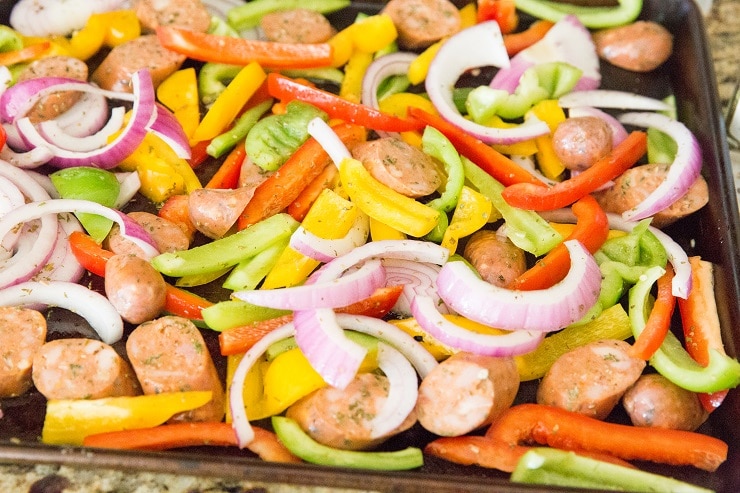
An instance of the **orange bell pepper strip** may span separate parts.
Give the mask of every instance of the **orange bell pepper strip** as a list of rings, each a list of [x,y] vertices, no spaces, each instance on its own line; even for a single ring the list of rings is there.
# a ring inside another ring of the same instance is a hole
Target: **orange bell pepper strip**
[[[674,276],[673,268],[668,264],[664,275],[659,278],[657,282],[658,289],[656,298],[644,328],[628,351],[631,356],[645,360],[649,360],[658,349],[663,342],[667,333],[670,329],[672,315],[674,311],[676,303],[676,297],[673,296],[671,282]]]
[[[713,264],[703,260],[697,256],[691,256],[689,260],[692,270],[692,288],[686,299],[678,298],[678,305],[682,323],[686,350],[694,360],[703,366],[708,366],[710,350],[716,350],[725,355],[724,345],[722,341],[720,324],[714,290]],[[712,412],[722,403],[727,394],[728,390],[709,393],[698,393],[699,398],[706,411]]]
[[[292,79],[273,72],[268,74],[267,81],[269,94],[285,103],[297,99],[313,105],[326,112],[331,118],[340,119],[346,122],[364,126],[374,130],[394,132],[400,132],[423,129],[423,124],[417,121],[404,119],[389,115],[368,106],[351,102],[327,91],[307,86]]]
[[[517,28],[519,21],[516,9],[516,5],[514,0],[477,0],[477,22],[496,21],[500,28],[502,34],[512,33]]]
[[[511,447],[533,442],[560,449],[604,453],[626,460],[640,460],[672,465],[687,465],[711,472],[715,471],[727,458],[728,445],[718,438],[694,432],[668,429],[637,427],[607,422],[553,406],[534,404],[522,404],[510,408],[497,418],[486,432],[485,437],[504,442]]]
[[[196,446],[230,446],[237,447],[238,443],[232,424],[223,422],[184,422],[180,423],[165,424],[155,427],[98,433],[86,436],[83,440],[83,446],[90,447],[124,450],[142,450],[157,451]],[[247,445],[248,449],[257,454],[264,461],[297,463],[302,461],[294,455],[279,441],[274,433],[259,427],[252,426],[255,433],[254,440]]]
[[[197,32],[171,26],[160,26],[155,30],[160,43],[166,48],[195,60],[245,66],[252,62],[258,62],[262,67],[271,69],[325,67],[331,65],[333,58],[333,47],[327,43],[306,44],[302,43],[283,43],[248,39]]]
[[[525,183],[509,185],[502,193],[504,198],[511,206],[538,211],[551,210],[565,207],[597,189],[620,175],[635,164],[645,153],[647,149],[647,142],[646,133],[641,131],[634,131],[607,155],[600,159],[588,169],[575,176],[547,188],[537,187]]]
[[[549,30],[555,24],[547,20],[539,20],[532,23],[526,30],[514,33],[508,33],[503,36],[504,42],[507,52],[510,57],[520,52],[542,39]]]
[[[607,239],[609,232],[609,226],[608,219],[604,211],[595,199],[591,195],[587,195],[571,206],[573,211],[577,218],[576,226],[565,240],[578,240],[586,247],[589,252],[595,253]],[[570,268],[570,257],[564,245],[560,243],[529,269],[509,283],[507,289],[520,290],[529,290],[544,289],[555,284],[564,278]]]
[[[280,168],[256,188],[253,198],[247,205],[237,221],[238,229],[243,229],[285,209],[297,198],[302,190],[321,173],[325,166],[331,164],[331,159],[320,144],[313,138],[309,138]],[[347,124],[341,124],[333,128],[337,135],[345,144],[366,140],[366,131],[362,126]]]
[[[229,329],[219,334],[219,342],[221,354],[225,356],[244,353],[266,334],[292,321],[292,313],[271,319]],[[379,288],[369,297],[343,308],[338,308],[336,312],[370,316],[377,318],[381,318],[388,314],[395,304],[403,291],[403,286],[399,285]]]
[[[287,208],[286,212],[299,222],[303,221],[310,208],[324,189],[328,188],[332,188],[338,183],[339,175],[338,169],[332,164],[328,164],[312,182],[307,185],[299,195]]]
[[[205,188],[225,189],[230,188],[237,188],[242,165],[246,157],[246,151],[243,139],[241,140],[228,155],[214,175],[205,186]]]
[[[46,41],[27,46],[18,50],[11,51],[0,53],[0,65],[7,66],[29,61],[39,57],[46,53],[52,46],[51,42]]]
[[[526,170],[507,157],[480,140],[462,131],[439,116],[432,114],[417,107],[409,106],[407,111],[409,116],[435,128],[446,136],[459,152],[493,177],[506,186],[517,183],[528,183],[537,186],[544,191],[544,184]]]

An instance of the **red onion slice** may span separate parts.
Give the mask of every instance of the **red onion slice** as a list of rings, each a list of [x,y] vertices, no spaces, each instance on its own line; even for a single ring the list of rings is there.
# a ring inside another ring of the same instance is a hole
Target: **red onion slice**
[[[107,145],[110,136],[119,130],[122,126],[124,122],[125,112],[125,108],[121,107],[116,107],[112,109],[110,117],[107,122],[101,129],[96,132],[86,136],[75,136],[68,133],[61,128],[56,120],[47,120],[39,123],[38,128],[40,133],[44,139],[55,146],[67,150],[79,152],[86,152],[95,150]]]
[[[167,144],[175,153],[180,159],[190,159],[191,155],[191,148],[186,134],[180,123],[170,111],[160,104],[155,104],[156,119],[148,126],[148,129],[155,134]]]
[[[137,171],[131,172],[119,172],[115,173],[116,177],[120,184],[119,194],[114,204],[114,209],[120,209],[130,201],[140,189],[141,185],[141,181]]]
[[[449,306],[461,315],[482,324],[507,330],[521,330],[545,332],[558,330],[580,319],[596,301],[600,292],[601,274],[598,266],[588,251],[576,239],[564,242],[571,258],[571,267],[565,278],[550,288],[530,291],[510,290],[493,285],[482,280],[462,261],[449,262],[442,267],[437,280],[437,285],[440,296]]]
[[[0,152],[0,159],[4,160],[18,168],[25,169],[32,169],[37,168],[49,162],[54,156],[52,152],[47,148],[36,148],[23,152],[17,152],[13,150],[7,145],[5,145]]]
[[[484,355],[499,357],[520,355],[533,351],[545,337],[545,332],[522,330],[515,330],[503,335],[496,335],[477,333],[458,325],[444,317],[439,311],[433,298],[426,296],[416,296],[411,305],[413,315],[421,327],[432,336],[448,346],[463,351]]]
[[[102,129],[109,117],[109,104],[105,94],[97,92],[83,92],[77,102],[70,109],[53,119],[58,126],[71,136],[82,137],[92,134]]]
[[[668,207],[683,196],[700,175],[702,164],[702,153],[698,141],[690,130],[681,122],[660,113],[635,112],[621,115],[618,119],[625,124],[648,128],[654,128],[666,134],[676,142],[677,148],[676,155],[663,182],[654,190],[640,204],[622,214],[625,219],[638,221],[653,215]]]
[[[558,98],[559,105],[563,108],[570,108],[582,106],[587,106],[599,108],[605,108],[639,110],[668,111],[672,109],[670,105],[660,100],[629,92],[614,90],[602,90],[597,89],[593,90],[572,92]]]
[[[25,203],[25,198],[22,192],[18,188],[13,181],[4,176],[0,175],[0,216],[1,216]]]
[[[106,297],[81,285],[72,282],[52,281],[46,283],[27,281],[13,286],[0,289],[0,306],[22,306],[39,304],[55,306],[69,310],[85,318],[104,343],[112,344],[120,340],[123,334],[123,323],[121,317]]]
[[[378,365],[388,379],[389,385],[389,391],[383,405],[370,422],[370,438],[379,438],[390,434],[400,426],[414,409],[418,394],[417,375],[413,367],[401,353],[389,345],[379,342],[377,349],[377,355]]]
[[[328,262],[337,257],[347,254],[357,247],[366,244],[370,228],[368,216],[363,213],[359,213],[349,231],[344,237],[337,239],[327,239],[319,237],[315,235],[301,226],[292,234],[289,243],[292,248],[306,256],[321,262]]]
[[[403,290],[397,302],[392,309],[394,313],[407,317],[412,316],[411,305],[414,298],[419,295],[432,297],[442,313],[450,313],[447,305],[442,301],[437,293],[436,282],[440,268],[437,264],[426,263],[400,259],[384,258],[382,261],[386,271],[386,285],[403,285]]]
[[[58,232],[54,247],[44,267],[37,272],[30,280],[42,282],[59,281],[76,283],[81,279],[85,272],[85,268],[81,265],[72,251],[68,239],[69,235],[74,231],[84,231],[78,220],[71,214],[63,214],[58,221]]]

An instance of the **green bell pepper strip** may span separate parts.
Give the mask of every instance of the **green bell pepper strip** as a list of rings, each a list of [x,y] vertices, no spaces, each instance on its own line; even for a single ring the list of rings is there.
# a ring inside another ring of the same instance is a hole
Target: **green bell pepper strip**
[[[222,285],[223,288],[234,291],[250,289],[256,289],[259,284],[267,275],[278,261],[286,247],[288,246],[290,238],[285,238],[258,253],[254,256],[241,262],[236,266],[233,269]]]
[[[298,228],[299,223],[286,213],[279,213],[238,232],[206,244],[185,250],[174,252],[165,252],[153,258],[150,262],[158,271],[167,276],[180,277],[216,271],[235,265],[243,260],[253,256],[274,244],[290,236]]]
[[[649,128],[647,131],[647,155],[649,163],[673,163],[677,149],[677,145],[674,139],[661,131],[654,128]]]
[[[273,416],[271,419],[273,428],[281,442],[295,455],[308,462],[321,465],[374,470],[408,470],[418,468],[423,465],[423,454],[419,448],[413,447],[391,452],[370,452],[343,450],[334,448],[318,443],[305,433],[295,421],[289,418],[281,416]]]
[[[511,482],[570,488],[602,489],[639,492],[650,491],[679,491],[689,493],[708,493],[712,491],[689,483],[641,470],[578,455],[574,452],[551,448],[537,447],[526,452],[519,460],[510,478]]]
[[[239,37],[239,33],[232,27],[223,19],[217,16],[211,16],[211,22],[207,31],[208,34],[220,35],[222,36]]]
[[[643,220],[627,235],[617,237],[609,239],[600,247],[599,254],[617,262],[630,266],[643,266],[647,267],[656,266],[665,267],[668,261],[667,253],[661,242],[649,229],[650,220]]]
[[[201,68],[198,72],[198,90],[200,97],[201,103],[207,107],[213,104],[221,93],[225,90],[229,82],[234,79],[243,67],[238,65],[234,65],[211,62],[203,63]]]
[[[0,25],[0,52],[7,52],[19,50],[23,48],[23,40],[20,34],[8,26]]]
[[[591,29],[602,29],[627,24],[636,20],[642,10],[643,0],[619,0],[619,5],[614,7],[589,7],[545,0],[515,0],[516,8],[537,18],[557,22],[567,15],[575,15],[584,26]]]
[[[697,363],[682,346],[680,341],[673,333],[669,331],[660,347],[649,360],[650,364],[663,376],[677,385],[690,391],[710,393],[736,387],[740,382],[740,363],[735,359],[714,350],[710,350],[709,364],[705,367]],[[636,284],[629,290],[629,315],[634,337],[637,338],[646,325],[650,301],[650,291],[654,283],[662,276],[665,271],[662,267],[656,266],[648,269]]]
[[[219,158],[234,147],[238,142],[245,138],[248,133],[265,113],[272,107],[273,100],[269,99],[258,104],[247,110],[239,117],[231,128],[211,140],[206,149],[207,154],[215,158]]]
[[[203,320],[207,327],[215,331],[220,332],[233,328],[279,317],[291,313],[288,311],[268,308],[255,305],[239,300],[228,300],[219,302],[201,310]]]
[[[518,247],[537,256],[543,255],[562,242],[563,238],[548,222],[535,212],[510,206],[503,198],[501,193],[506,187],[467,158],[462,158],[463,167],[465,172],[465,176],[472,185],[481,193],[487,196],[491,201],[495,210],[503,217],[506,223],[506,235]]]
[[[605,258],[599,264],[602,277],[599,296],[596,303],[592,306],[580,320],[572,325],[579,326],[594,320],[604,311],[617,304],[624,293],[627,285],[633,285],[638,281],[640,276],[647,270],[647,267],[639,266],[630,266]],[[598,252],[595,257],[599,257]]]
[[[318,117],[325,121],[329,119],[328,115],[323,111],[312,105],[298,100],[292,100],[286,106],[286,112],[282,114],[271,115],[260,120],[251,128],[246,137],[245,146],[247,153],[255,164],[265,171],[276,171],[308,138],[308,123],[313,119]]]
[[[350,0],[253,0],[240,6],[230,9],[227,14],[227,21],[235,30],[240,31],[257,26],[264,15],[275,11],[282,10],[303,9],[312,10],[325,14],[340,10],[350,5]]]
[[[280,71],[281,74],[294,79],[305,79],[313,81],[317,81],[323,83],[331,83],[340,86],[344,78],[344,73],[342,70],[332,67],[317,67],[313,68],[291,69],[285,69]]]

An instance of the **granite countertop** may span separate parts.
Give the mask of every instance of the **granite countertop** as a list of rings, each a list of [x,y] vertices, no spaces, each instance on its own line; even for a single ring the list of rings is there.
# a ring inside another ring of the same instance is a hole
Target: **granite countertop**
[[[162,492],[195,493],[276,492],[318,492],[359,491],[245,481],[217,478],[143,472],[133,473],[109,469],[100,469],[53,465],[16,465],[0,464],[0,491],[7,492],[54,493],[121,492],[149,493]],[[736,0],[715,0],[706,20],[717,79],[719,95],[724,108],[732,96],[735,78],[740,72],[737,57],[737,48],[740,44],[740,2]],[[740,200],[740,152],[733,151],[732,156],[736,187]]]

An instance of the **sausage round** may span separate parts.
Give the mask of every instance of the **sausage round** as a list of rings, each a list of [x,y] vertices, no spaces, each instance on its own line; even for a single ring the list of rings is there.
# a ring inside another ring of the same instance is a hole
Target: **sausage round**
[[[171,252],[189,249],[190,238],[177,224],[167,219],[145,211],[133,211],[126,214],[149,233],[159,252]],[[140,247],[120,233],[120,227],[115,223],[105,241],[107,248],[117,254],[133,254],[146,259],[144,251]]]
[[[74,79],[81,81],[87,81],[88,75],[88,68],[85,62],[73,57],[60,55],[43,58],[30,63],[18,76],[17,82],[43,77],[62,77]],[[27,114],[30,121],[34,123],[55,118],[68,110],[79,100],[81,93],[76,91],[60,91],[45,96],[36,103]]]
[[[429,195],[439,188],[442,182],[437,166],[434,159],[419,149],[395,137],[387,137],[379,139],[363,142],[352,147],[351,151],[354,158],[361,162],[375,179],[403,195],[416,198]]]
[[[125,321],[136,324],[150,320],[159,315],[164,308],[166,300],[166,284],[162,276],[149,262],[134,255],[115,255],[107,261],[105,269],[104,287],[107,298]]]
[[[605,211],[620,214],[638,205],[666,179],[670,164],[648,164],[631,168],[615,179],[613,187],[593,193],[596,199]],[[694,213],[708,203],[708,184],[703,177],[699,176],[684,195],[667,208],[653,215],[651,225],[660,228],[670,225],[679,219]]]
[[[371,438],[370,422],[381,409],[388,395],[389,385],[386,376],[371,373],[361,373],[356,376],[345,389],[340,389],[329,386],[318,389],[289,407],[285,415],[295,420],[312,438],[321,443],[332,447],[349,450],[360,450],[370,448],[384,441],[388,437]],[[391,432],[389,436],[410,428],[416,421],[416,416],[413,410],[398,429]]]
[[[627,351],[630,345],[622,340],[600,340],[574,349],[564,354],[555,361],[540,383],[537,392],[537,404],[551,405],[599,419],[605,419],[617,404],[624,393],[640,376],[645,367],[645,361],[630,356]]]
[[[634,426],[665,428],[692,431],[699,427],[707,418],[708,414],[704,409],[696,394],[678,386],[658,373],[642,375],[635,384],[627,390],[622,399],[622,403]]]
[[[159,26],[173,26],[199,32],[206,32],[210,26],[211,18],[208,11],[200,0],[134,0],[132,7],[144,30],[150,32],[155,30]]]
[[[520,379],[514,359],[510,357],[496,357],[460,352],[449,357],[429,373],[423,380],[419,388],[416,410],[419,423],[427,430],[442,436],[460,436],[490,423],[512,405],[519,388]]]
[[[18,396],[29,390],[32,385],[32,368],[34,355],[40,350],[46,338],[47,330],[46,320],[40,312],[31,309],[16,307],[0,307],[0,341],[2,341],[0,353],[0,398]]]
[[[239,187],[234,189],[217,189],[203,188],[195,190],[189,194],[188,208],[191,220],[197,230],[210,238],[217,239],[223,237],[231,229],[246,206],[253,197],[256,187]]]
[[[109,345],[98,340],[82,338],[54,340],[43,345],[34,358],[32,375],[34,384],[38,391],[48,399],[95,399],[108,397],[133,396],[141,393],[137,380],[129,364]]]
[[[601,58],[618,67],[635,72],[646,72],[651,71],[663,64],[671,55],[673,48],[673,38],[670,32],[657,22],[640,20],[630,24],[600,31],[593,34],[593,38],[597,52]]]
[[[398,41],[401,46],[408,49],[422,49],[445,37],[453,34],[459,31],[461,27],[461,18],[458,10],[453,3],[447,0],[392,0],[387,3],[382,12],[390,16],[398,32]]]
[[[572,170],[583,170],[588,168],[611,151],[613,142],[611,129],[605,121],[600,118],[591,116],[584,116],[580,117],[571,117],[560,123],[553,134],[553,147],[557,156],[565,167]]]
[[[193,410],[176,414],[169,421],[220,421],[224,414],[224,390],[216,368],[202,335],[194,324],[188,319],[174,316],[166,316],[139,325],[129,336],[126,343],[128,357],[145,394],[154,394],[166,392],[191,391],[195,390],[212,391],[212,399],[205,405]]]
[[[524,251],[514,245],[508,238],[498,235],[495,231],[487,230],[479,230],[469,238],[463,252],[463,257],[470,262],[480,275],[482,279],[496,286],[504,287],[527,270],[526,257]]]
[[[269,13],[263,16],[260,21],[260,26],[267,40],[276,42],[293,43],[322,43],[330,39],[335,32],[333,27],[325,16],[311,9],[297,9],[283,10]]]

